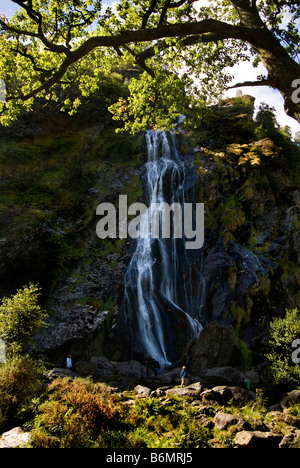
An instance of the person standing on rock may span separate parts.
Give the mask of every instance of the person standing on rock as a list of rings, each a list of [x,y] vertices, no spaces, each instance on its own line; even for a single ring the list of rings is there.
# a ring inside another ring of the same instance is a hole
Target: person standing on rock
[[[72,369],[72,359],[71,354],[69,354],[66,359],[66,368],[70,370]]]
[[[188,375],[187,371],[186,366],[183,366],[180,374],[181,382],[181,387],[185,387],[187,385],[188,381]]]

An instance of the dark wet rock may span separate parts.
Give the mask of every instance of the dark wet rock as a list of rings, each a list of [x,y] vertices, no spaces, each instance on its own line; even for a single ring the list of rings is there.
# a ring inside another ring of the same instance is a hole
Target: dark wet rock
[[[206,282],[208,300],[206,305],[205,314],[205,319],[210,322],[215,321],[222,325],[229,325],[234,322],[234,318],[232,314],[224,314],[224,310],[230,310],[231,302],[237,302],[242,305],[246,303],[250,288],[260,283],[262,277],[268,275],[271,268],[276,268],[276,263],[256,254],[250,250],[235,242],[229,241],[224,246],[224,239],[220,237],[211,248],[204,260],[203,272]],[[228,280],[230,279],[230,270],[235,272],[235,290]],[[219,288],[214,288],[217,283]]]
[[[199,337],[193,341],[189,348],[192,358],[191,370],[193,375],[200,375],[203,368],[222,367],[240,365],[242,357],[240,351],[237,346],[237,341],[232,326],[226,327],[216,322],[212,322],[205,326],[200,333]]]
[[[227,366],[225,367],[203,368],[201,371],[200,376],[201,380],[205,386],[209,387],[213,387],[219,385],[226,385],[233,386],[231,385],[243,386],[244,376],[242,372],[235,368],[231,366]]]
[[[288,407],[291,405],[300,403],[300,390],[297,389],[287,393],[283,396],[280,402],[280,405],[283,407]]]
[[[201,395],[205,400],[209,400],[216,401],[222,404],[226,404],[230,401],[234,401],[235,404],[240,405],[244,405],[251,401],[253,401],[256,399],[256,395],[252,392],[240,387],[236,386],[231,386],[222,385],[216,386],[208,389],[201,393]]]

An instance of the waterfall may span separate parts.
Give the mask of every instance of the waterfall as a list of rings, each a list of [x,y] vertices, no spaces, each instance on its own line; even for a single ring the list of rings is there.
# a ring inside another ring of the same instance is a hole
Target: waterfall
[[[146,356],[150,354],[164,366],[179,358],[178,355],[189,339],[198,335],[202,328],[200,323],[205,291],[205,286],[201,271],[202,251],[186,250],[184,235],[180,238],[174,235],[174,225],[170,238],[154,237],[152,233],[163,229],[163,225],[155,226],[158,216],[150,216],[150,206],[171,206],[173,202],[182,204],[195,198],[195,190],[197,173],[190,158],[184,157],[180,154],[175,134],[159,131],[147,131],[146,137],[148,160],[143,166],[146,204],[149,210],[141,219],[139,229],[148,235],[138,237],[135,250],[125,275],[125,289],[124,308],[128,331],[131,335],[131,345],[133,354]],[[161,219],[165,218],[162,210]]]

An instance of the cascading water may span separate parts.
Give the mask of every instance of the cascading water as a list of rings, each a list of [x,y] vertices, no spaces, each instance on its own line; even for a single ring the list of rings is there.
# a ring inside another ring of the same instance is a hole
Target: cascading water
[[[125,275],[125,293],[124,308],[128,331],[131,335],[131,355],[144,356],[150,354],[164,366],[177,359],[180,352],[190,338],[197,336],[202,328],[200,322],[205,290],[204,280],[201,274],[202,251],[186,250],[184,235],[180,238],[174,236],[174,228],[170,238],[152,237],[155,230],[163,227],[154,225],[158,218],[149,212],[152,207],[158,205],[162,208],[177,203],[194,202],[197,174],[191,160],[182,156],[179,151],[175,134],[158,131],[147,131],[146,136],[148,161],[144,166],[145,198],[148,211],[141,219],[139,229],[148,235],[138,237],[135,251]],[[162,209],[161,220],[165,219]]]

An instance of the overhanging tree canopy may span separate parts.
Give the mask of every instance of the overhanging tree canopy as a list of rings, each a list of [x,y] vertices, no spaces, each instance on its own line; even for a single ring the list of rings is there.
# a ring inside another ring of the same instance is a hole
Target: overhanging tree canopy
[[[284,98],[285,112],[300,122],[300,96],[299,33],[297,26],[300,16],[299,0],[211,0],[207,2],[191,0],[119,0],[115,11],[110,8],[103,10],[101,0],[11,0],[21,7],[19,12],[9,20],[3,16],[0,20],[1,37],[0,78],[5,80],[7,89],[6,102],[2,105],[1,124],[9,124],[25,109],[30,109],[35,98],[61,101],[61,90],[65,90],[63,103],[73,113],[81,100],[66,98],[67,90],[76,83],[84,97],[97,90],[99,74],[108,73],[118,65],[131,62],[140,68],[142,73],[132,80],[130,87],[131,95],[110,108],[116,119],[130,120],[130,129],[135,131],[150,125],[169,126],[179,114],[195,109],[195,103],[208,102],[212,97],[220,95],[229,84],[230,78],[225,69],[243,60],[252,60],[255,67],[260,60],[267,69],[268,76],[261,76],[256,83],[245,82],[249,85],[267,85],[278,89]],[[193,77],[200,83],[196,88]]]

